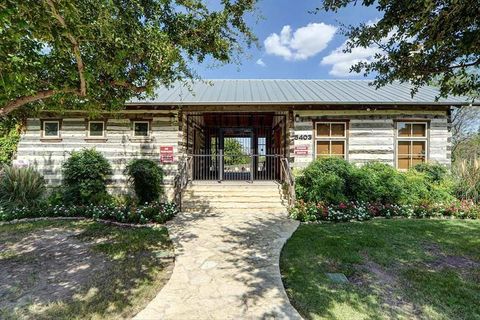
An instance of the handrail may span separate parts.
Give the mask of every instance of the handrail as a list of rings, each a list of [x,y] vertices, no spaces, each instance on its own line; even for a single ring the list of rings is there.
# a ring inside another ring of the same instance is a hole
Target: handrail
[[[185,160],[180,163],[178,172],[175,178],[174,187],[174,200],[178,207],[181,212],[182,209],[182,195],[188,184],[191,178],[190,176],[191,170],[191,165],[192,159],[189,155]]]
[[[286,187],[286,193],[288,205],[289,208],[292,208],[295,204],[296,199],[295,190],[295,180],[290,168],[289,162],[287,158],[282,156],[281,163],[283,182],[285,183]]]

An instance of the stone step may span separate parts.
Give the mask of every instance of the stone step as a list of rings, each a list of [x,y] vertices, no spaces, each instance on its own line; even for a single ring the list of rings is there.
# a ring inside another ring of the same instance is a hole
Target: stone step
[[[282,189],[280,185],[260,185],[256,184],[236,185],[213,184],[211,185],[193,185],[188,187],[187,190],[198,191],[218,192],[229,191],[249,191],[256,192],[264,190],[265,191],[272,191],[277,190],[277,191]]]
[[[212,197],[255,197],[264,198],[277,197],[281,195],[281,191],[276,189],[274,190],[258,190],[254,191],[238,190],[223,190],[219,191],[205,190],[194,190],[188,189],[184,191],[184,196]]]
[[[214,208],[286,208],[280,200],[276,202],[249,202],[237,203],[232,201],[228,202],[219,202],[215,201],[215,202],[207,200],[203,201],[202,200],[194,201],[184,200],[182,203],[182,208],[205,208],[209,207]]]
[[[183,208],[182,206],[182,211],[192,213],[213,213],[236,214],[244,214],[248,212],[262,213],[281,214],[287,215],[288,213],[287,208],[227,208],[229,209],[223,208]]]
[[[236,195],[235,196],[231,195],[227,196],[228,195],[220,196],[222,195],[210,196],[201,196],[189,194],[185,194],[181,197],[183,201],[197,201],[220,202],[242,203],[246,202],[248,203],[250,202],[273,203],[279,202],[282,199],[279,194],[268,196]]]

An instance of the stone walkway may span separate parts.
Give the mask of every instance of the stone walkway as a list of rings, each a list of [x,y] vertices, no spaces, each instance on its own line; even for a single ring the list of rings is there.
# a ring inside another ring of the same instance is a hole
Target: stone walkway
[[[242,214],[200,214],[182,213],[169,223],[168,228],[175,245],[176,257],[174,271],[168,283],[143,311],[138,314],[135,319],[297,319],[302,319],[291,305],[284,290],[279,270],[279,256],[283,245],[297,227],[298,223],[289,219],[283,214],[248,213]]]

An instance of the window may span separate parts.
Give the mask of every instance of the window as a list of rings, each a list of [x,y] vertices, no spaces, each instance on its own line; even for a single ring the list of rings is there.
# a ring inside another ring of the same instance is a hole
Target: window
[[[406,170],[420,163],[424,163],[427,159],[427,123],[419,122],[397,122],[397,168],[399,169]]]
[[[43,138],[59,138],[60,136],[60,122],[58,121],[43,121],[43,126],[42,131]]]
[[[346,132],[347,124],[344,122],[317,122],[315,125],[315,138],[316,157],[328,157],[332,156],[337,157],[346,158]]]
[[[88,137],[95,138],[102,138],[105,136],[104,123],[103,121],[89,121],[88,126]]]
[[[134,132],[133,132],[135,137],[148,137],[149,135],[149,122],[147,121],[134,121],[133,124]]]

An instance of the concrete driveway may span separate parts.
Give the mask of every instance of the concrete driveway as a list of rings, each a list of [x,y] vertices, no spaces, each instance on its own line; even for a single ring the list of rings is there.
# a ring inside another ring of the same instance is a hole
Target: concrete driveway
[[[279,256],[284,243],[297,228],[298,222],[288,219],[285,213],[268,214],[264,213],[245,212],[244,214],[206,214],[182,213],[169,223],[168,228],[175,245],[176,257],[174,270],[171,278],[167,284],[143,311],[138,314],[134,319],[302,319],[290,304],[283,287],[279,270]]]

